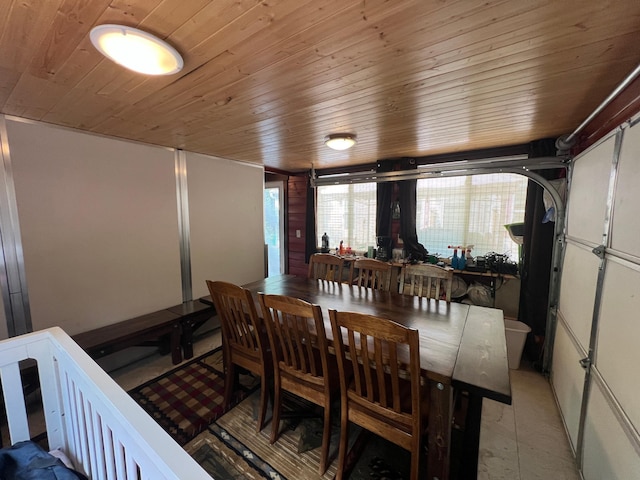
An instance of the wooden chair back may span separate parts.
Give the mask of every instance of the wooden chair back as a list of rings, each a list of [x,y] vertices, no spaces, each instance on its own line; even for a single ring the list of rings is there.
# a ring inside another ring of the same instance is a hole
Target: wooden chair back
[[[322,378],[327,370],[328,345],[320,306],[311,304],[300,299],[279,295],[270,295],[258,294],[274,359],[274,366],[276,361],[279,368],[293,376],[306,379],[313,382],[323,382]],[[319,353],[322,362],[317,363]]]
[[[239,286],[227,282],[217,281],[207,281],[208,287],[218,315],[219,315],[223,332],[223,338],[227,345],[236,351],[241,352],[248,358],[253,358],[257,361],[261,359],[261,353],[267,345],[261,343],[267,338],[258,334],[262,328],[251,292]]]
[[[401,278],[399,291],[403,294],[431,298],[438,300],[444,297],[447,302],[451,302],[451,296],[453,280],[453,271],[435,265],[423,264],[417,265],[407,265]]]
[[[392,266],[388,263],[373,259],[360,259],[353,262],[354,269],[358,269],[356,282],[358,286],[368,287],[377,290],[389,291],[390,287],[390,279]]]
[[[309,262],[308,278],[314,279],[318,279],[337,282],[341,282],[344,262],[342,258],[332,254],[320,253],[311,255]]]
[[[342,444],[342,440],[347,438],[348,422],[353,422],[412,452],[411,479],[417,479],[419,462],[420,440],[426,407],[421,402],[421,385],[418,331],[383,318],[359,313],[329,311],[341,385],[342,412],[341,441],[339,452],[338,478],[341,478],[347,446]],[[348,376],[349,371],[353,371],[351,380]]]
[[[337,391],[337,374],[330,371],[328,346],[321,308],[317,305],[311,304],[300,299],[279,295],[269,295],[259,294],[259,300],[264,318],[273,355],[274,373],[274,400],[271,441],[275,442],[278,436],[281,411],[281,391],[286,390],[324,408],[324,426],[319,471],[320,475],[324,474],[328,466],[329,443],[331,436],[331,393],[333,386]]]
[[[224,368],[225,372],[225,384],[224,405],[226,410],[230,404],[236,375],[235,364],[261,376],[261,401],[258,422],[258,432],[263,428],[266,414],[268,389],[267,378],[272,375],[273,369],[271,354],[268,348],[268,339],[262,322],[257,312],[254,300],[250,291],[239,286],[227,282],[206,280],[207,285],[217,312],[220,318],[222,330]]]

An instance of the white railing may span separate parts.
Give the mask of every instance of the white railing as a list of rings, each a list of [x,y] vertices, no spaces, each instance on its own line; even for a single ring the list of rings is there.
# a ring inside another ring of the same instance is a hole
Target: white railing
[[[30,439],[29,422],[21,380],[19,361],[33,358],[37,363],[47,435],[50,449],[61,448],[75,464],[77,469],[93,480],[178,480],[212,480],[208,474],[60,328],[55,327],[0,342],[0,374],[11,443]]]

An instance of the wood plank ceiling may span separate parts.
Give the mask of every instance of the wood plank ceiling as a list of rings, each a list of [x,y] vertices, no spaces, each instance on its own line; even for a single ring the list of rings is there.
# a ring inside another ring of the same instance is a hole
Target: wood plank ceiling
[[[259,164],[288,171],[340,166],[370,163],[382,158],[421,156],[517,144],[571,132],[640,62],[640,3],[636,0],[594,1],[574,0],[450,1],[410,0],[0,0],[0,104],[2,113],[104,134]],[[91,45],[88,34],[93,25],[116,22],[141,28],[167,40],[183,54],[186,66],[179,74],[166,77],[146,77],[126,70],[101,56]],[[358,135],[358,144],[347,152],[334,152],[323,145],[323,137],[334,132],[352,132]]]

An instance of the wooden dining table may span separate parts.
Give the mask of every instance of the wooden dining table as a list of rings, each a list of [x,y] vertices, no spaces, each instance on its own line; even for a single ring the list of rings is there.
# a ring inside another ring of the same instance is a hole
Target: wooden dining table
[[[481,414],[483,397],[508,404],[512,403],[503,316],[501,310],[373,290],[348,284],[331,282],[290,275],[282,275],[264,279],[244,285],[257,298],[258,293],[285,295],[302,299],[321,306],[328,338],[332,338],[328,311],[331,309],[364,313],[386,318],[419,331],[421,372],[429,384],[430,404],[428,423],[428,479],[443,480],[451,478],[451,447],[454,392],[465,392],[469,399],[461,456],[453,461],[462,462],[453,466],[457,478],[476,478]]]

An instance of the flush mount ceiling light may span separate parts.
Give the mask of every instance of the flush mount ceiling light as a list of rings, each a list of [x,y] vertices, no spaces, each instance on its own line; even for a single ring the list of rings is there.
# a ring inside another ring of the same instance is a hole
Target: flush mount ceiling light
[[[148,75],[169,75],[179,72],[183,66],[183,60],[180,54],[172,46],[160,39],[146,32],[132,27],[110,24],[95,26],[90,33],[91,42],[105,56],[115,62],[131,70]]]
[[[352,147],[356,142],[356,135],[347,133],[338,133],[336,134],[331,134],[325,137],[325,144],[330,148],[337,150],[345,150]]]

